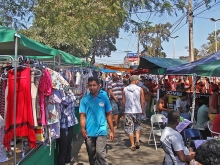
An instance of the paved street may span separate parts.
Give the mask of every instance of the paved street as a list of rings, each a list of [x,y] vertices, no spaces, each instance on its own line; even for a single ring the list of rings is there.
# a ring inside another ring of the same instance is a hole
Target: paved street
[[[148,145],[148,141],[150,129],[150,123],[148,118],[148,122],[142,123],[141,138],[140,137],[141,143],[141,148],[135,151],[131,151],[129,148],[130,144],[129,140],[124,131],[122,127],[118,129],[115,130],[115,140],[112,142],[108,141],[107,146],[108,150],[107,154],[109,165],[161,165],[163,160],[164,156],[163,150],[160,148],[156,151],[153,145],[151,146]],[[89,165],[88,160],[87,152],[86,151],[86,147],[82,137],[81,138],[81,134],[78,139],[79,140],[74,140],[73,151],[72,156],[72,164],[70,165]]]

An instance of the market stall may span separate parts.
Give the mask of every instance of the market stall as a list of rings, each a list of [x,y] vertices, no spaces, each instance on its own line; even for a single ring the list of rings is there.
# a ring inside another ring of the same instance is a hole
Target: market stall
[[[173,67],[174,67],[178,66],[182,64],[186,64],[187,62],[183,60],[169,58],[165,58],[149,57],[140,57],[140,62],[138,68],[141,69],[149,69],[149,74],[159,75],[163,75],[165,73],[166,69]]]
[[[130,72],[131,75],[135,75],[148,74],[149,70],[147,69],[137,69],[135,70]]]
[[[204,57],[198,60],[185,64],[180,65],[175,67],[170,67],[166,70],[166,74],[169,75],[187,75],[195,73],[195,67],[198,65],[205,64],[220,59],[220,51],[217,52],[212,54]]]
[[[10,98],[10,103],[8,107],[12,105],[21,105],[20,95],[18,97],[17,92],[19,86],[16,86],[17,83],[21,84],[20,77],[20,73],[24,71],[28,71],[26,75],[30,75],[29,70],[34,71],[33,80],[31,75],[31,84],[29,85],[33,85],[34,89],[38,90],[35,85],[35,77],[39,77],[46,74],[55,75],[59,77],[59,81],[57,78],[55,82],[49,80],[53,83],[47,85],[48,87],[52,85],[53,89],[60,88],[59,84],[63,84],[65,88],[65,86],[69,86],[70,79],[66,80],[62,79],[58,73],[49,68],[45,68],[47,64],[45,66],[45,61],[39,61],[39,59],[52,59],[53,63],[58,63],[60,67],[61,60],[71,65],[76,65],[80,67],[87,64],[83,62],[78,58],[61,51],[48,47],[42,44],[28,38],[20,34],[13,30],[4,27],[0,27],[0,55],[0,59],[4,60],[4,63],[8,63],[7,64],[4,69],[4,75],[9,76],[14,75],[13,82],[8,83],[11,84],[9,89],[10,93],[14,93]],[[14,106],[13,109],[8,108],[6,116],[6,123],[15,123],[13,125],[9,125],[10,130],[7,132],[7,124],[5,125],[6,131],[6,135],[9,131],[10,133],[9,141],[12,137],[14,140],[14,148],[17,149],[17,136],[23,136],[28,137],[29,143],[33,149],[29,150],[27,154],[23,152],[25,147],[23,144],[23,138],[21,139],[22,143],[21,149],[22,151],[21,160],[17,160],[18,156],[16,153],[16,150],[14,150],[13,159],[14,164],[29,164],[31,161],[31,164],[39,164],[39,159],[41,163],[42,162],[47,162],[48,165],[54,165],[56,161],[56,150],[54,146],[55,144],[51,140],[58,138],[57,134],[52,134],[52,120],[47,119],[46,123],[50,122],[51,125],[47,125],[45,128],[50,132],[47,137],[42,136],[42,130],[36,122],[36,117],[33,121],[35,123],[29,123],[30,128],[35,127],[39,131],[34,133],[33,130],[27,134],[21,134],[15,130],[24,124],[17,125],[19,115],[23,119],[26,112],[25,108],[18,108],[17,106]],[[36,133],[36,138],[44,138],[48,141],[43,140],[48,146],[41,145],[36,145],[35,149],[35,133]],[[3,77],[3,73],[1,76],[1,81],[11,80],[11,78]],[[31,105],[31,101],[34,109],[33,99],[26,102],[25,106],[26,105]],[[29,116],[30,118],[26,120],[31,122],[33,118]],[[8,140],[4,139],[4,143],[8,145]],[[24,109],[24,113],[17,112]],[[50,81],[42,81],[42,83],[47,83]],[[29,94],[27,94],[25,98],[29,98]],[[53,111],[56,117],[57,112]],[[79,127],[78,130],[74,130],[75,132],[79,132]],[[36,60],[28,60],[32,58],[32,57]],[[78,112],[76,116],[79,120]],[[14,87],[12,92],[11,85]],[[41,77],[39,83],[37,84],[41,84]],[[7,120],[10,115],[10,121]],[[44,73],[47,69],[48,73]],[[29,76],[24,76],[28,79]],[[55,61],[58,59],[59,63]],[[40,123],[44,126],[46,124]],[[16,76],[18,72],[19,76]],[[26,87],[30,89],[26,84]],[[26,81],[28,85],[29,83]],[[47,100],[46,96],[44,96]],[[20,104],[16,104],[19,102]],[[53,122],[55,124],[57,122]],[[10,146],[6,147],[10,148]]]
[[[195,67],[195,72],[197,75],[204,76],[219,77],[220,77],[220,60],[215,60],[217,61],[214,61],[204,64],[199,65]]]
[[[205,64],[201,67],[204,67],[204,65],[210,62],[215,61],[219,59],[220,59],[220,51],[217,52],[212,54],[201,59],[185,64],[180,65],[180,66],[169,68],[166,70],[166,74],[171,75],[193,75],[193,84],[194,90],[193,88],[192,105],[192,110],[191,121],[195,120],[194,119],[195,106],[196,98],[196,84],[200,77],[197,73],[196,75],[196,67],[198,67],[200,65]]]
[[[105,65],[104,68],[106,69],[119,71],[130,72],[134,70],[131,68],[127,68],[115,66]]]

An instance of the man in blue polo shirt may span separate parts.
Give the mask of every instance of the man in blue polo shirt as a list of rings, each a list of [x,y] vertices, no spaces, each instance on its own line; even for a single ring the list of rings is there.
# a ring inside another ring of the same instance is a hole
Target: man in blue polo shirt
[[[100,83],[97,77],[89,77],[88,80],[88,86],[90,91],[87,95],[83,97],[80,103],[79,114],[80,112],[80,123],[82,135],[85,139],[85,141],[89,158],[90,165],[108,165],[106,155],[106,141],[108,132],[107,129],[107,121],[111,131],[109,135],[111,141],[114,140],[114,129],[112,119],[112,109],[108,96],[104,93],[100,92]]]

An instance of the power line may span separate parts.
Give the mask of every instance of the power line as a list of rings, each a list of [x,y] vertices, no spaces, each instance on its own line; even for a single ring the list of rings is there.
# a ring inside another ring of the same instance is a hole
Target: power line
[[[175,21],[178,22],[180,19],[180,22],[178,24],[178,25],[177,24],[176,26],[171,32],[171,34],[174,34],[175,33],[187,24],[188,23],[185,23],[180,27],[177,29],[176,29],[178,26],[179,24],[180,25],[182,21],[186,15],[184,16],[182,16],[179,20]],[[199,8],[200,7],[206,3],[202,4],[201,4],[194,9],[195,10]],[[209,19],[211,18],[199,17],[195,15],[194,17],[208,19]],[[220,2],[217,2],[217,3],[216,3],[210,7],[216,6],[218,3],[219,3],[220,3]],[[209,9],[206,9],[201,12],[203,12]]]
[[[184,23],[183,25],[173,32],[170,34],[173,34],[177,32],[179,30],[188,23]]]
[[[194,11],[198,9],[206,3],[203,1],[202,1],[192,10]]]
[[[220,3],[220,1],[216,3],[211,6],[209,7],[211,8],[205,8],[207,9],[203,10],[200,12],[194,15],[195,16],[196,16],[210,9],[214,6],[218,6],[216,5]]]
[[[171,32],[172,35],[173,33],[177,27],[181,24],[182,20],[186,17],[186,14],[182,14],[184,15],[179,19],[180,21],[179,22],[174,28]]]
[[[195,18],[207,19],[211,19],[209,18],[196,16]]]
[[[207,12],[201,14],[204,14],[210,13],[218,10],[220,9],[220,8]]]

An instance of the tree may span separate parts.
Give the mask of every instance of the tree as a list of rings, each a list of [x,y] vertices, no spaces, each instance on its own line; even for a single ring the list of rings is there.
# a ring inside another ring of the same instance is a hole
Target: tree
[[[201,58],[203,57],[199,54],[199,50],[196,48],[194,48],[194,59],[197,60]],[[185,50],[186,48],[189,53],[189,47],[187,46],[186,45]]]
[[[207,41],[208,39],[208,43],[206,43],[202,45],[200,50],[199,53],[200,56],[205,56],[209,55],[213,53],[215,53],[216,49],[215,51],[216,44],[215,46],[215,32],[210,33],[212,34],[208,34]],[[220,30],[218,30],[216,31],[217,41],[217,50],[220,50],[220,41],[219,43],[220,39],[219,34],[220,34]]]
[[[72,53],[77,56],[84,57],[95,53],[95,55],[100,56],[106,55],[109,56],[111,51],[115,50],[115,46],[113,46],[115,42],[115,38],[118,37],[118,33],[119,29],[123,24],[127,15],[125,10],[123,10],[123,5],[121,1],[111,0],[103,0],[101,1],[97,0],[93,1],[85,0],[68,0],[52,1],[38,0],[38,5],[34,9],[35,19],[33,25],[34,26],[27,31],[23,31],[26,35],[45,44],[53,47],[59,49]]]
[[[157,24],[154,26],[150,26],[142,30],[140,34],[141,34],[141,40],[140,40],[143,47],[143,53],[146,53],[147,56],[158,57],[166,57],[166,53],[164,52],[163,51],[162,42],[167,41],[169,41],[171,24],[169,23],[165,23],[167,24]]]
[[[35,4],[36,4],[35,0],[0,0],[0,25],[17,29],[27,28],[29,22],[33,15],[32,14],[32,10]]]
[[[140,33],[140,28],[135,27],[131,18],[131,12],[136,13],[140,10],[146,9],[147,11],[162,14],[166,12],[170,15],[174,13],[176,15],[177,10],[181,10],[186,13],[187,7],[185,4],[185,0],[144,0],[75,0],[1,0],[0,7],[0,24],[6,26],[10,26],[16,29],[22,29],[20,32],[40,42],[58,49],[63,50],[80,57],[86,57],[92,54],[92,59],[95,55],[99,56],[108,55],[110,51],[115,49],[114,45],[120,28],[124,28],[126,31],[135,29]],[[158,47],[162,41],[157,38],[153,42],[157,44],[157,55],[162,51],[162,47]],[[200,0],[194,0],[194,8],[201,6]],[[31,21],[32,26],[26,30],[28,21]],[[205,0],[206,6],[214,0]],[[139,25],[144,24],[148,24],[147,20],[143,23],[139,23]],[[100,51],[100,49],[105,49],[105,51]],[[165,56],[163,52],[161,56]],[[149,45],[147,50],[150,50]]]

